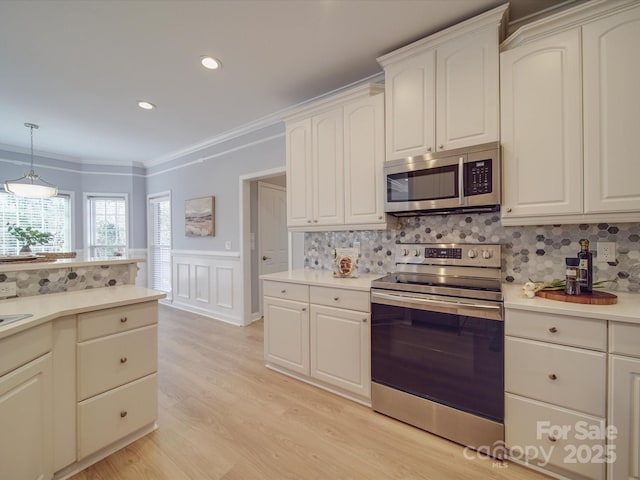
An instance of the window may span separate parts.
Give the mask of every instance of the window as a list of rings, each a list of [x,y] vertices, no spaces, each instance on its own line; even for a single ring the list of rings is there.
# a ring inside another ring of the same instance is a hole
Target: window
[[[170,293],[171,289],[171,206],[170,195],[166,194],[153,197],[149,197],[148,204],[149,240],[149,257],[148,261],[150,270],[149,277],[150,288]]]
[[[37,245],[31,247],[33,252],[51,252],[70,251],[73,247],[71,243],[72,235],[71,230],[71,194],[60,193],[55,197],[38,199],[18,197],[4,192],[0,192],[0,255],[15,255],[22,246],[14,237],[7,232],[7,223],[25,227],[29,226],[43,232],[48,232],[54,235],[53,241],[44,246]]]
[[[88,218],[88,247],[90,256],[109,256],[119,253],[124,253],[128,246],[128,210],[126,194],[107,195],[97,194],[87,194]]]

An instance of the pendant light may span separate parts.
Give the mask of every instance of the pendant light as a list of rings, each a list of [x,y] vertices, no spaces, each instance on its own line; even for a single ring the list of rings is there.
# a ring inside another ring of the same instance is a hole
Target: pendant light
[[[5,181],[4,187],[7,192],[21,197],[34,198],[47,198],[57,195],[58,190],[57,187],[42,179],[39,175],[35,174],[33,164],[33,130],[40,128],[37,124],[25,123],[24,126],[30,129],[31,148],[30,151],[30,172],[17,179]]]

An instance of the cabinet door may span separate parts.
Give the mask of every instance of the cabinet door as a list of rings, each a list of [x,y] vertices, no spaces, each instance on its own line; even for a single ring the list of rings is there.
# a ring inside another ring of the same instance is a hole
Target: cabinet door
[[[389,66],[385,70],[386,160],[393,160],[435,151],[435,54],[434,49]]]
[[[287,220],[288,226],[306,226],[312,222],[312,167],[311,144],[311,118],[286,124],[286,155],[287,177]]]
[[[381,223],[384,219],[383,207],[384,203],[383,183],[384,145],[384,96],[380,94],[352,102],[344,106],[344,185],[345,224]]]
[[[53,477],[52,394],[51,374],[52,362],[51,352],[5,375],[0,378],[0,441],[0,478],[5,479],[38,480],[47,480]]]
[[[311,305],[311,331],[310,335],[311,353],[311,376],[366,398],[370,398],[370,331],[369,327],[370,315],[366,313],[320,306]]]
[[[609,401],[608,424],[617,428],[617,437],[608,441],[616,455],[616,460],[608,465],[608,479],[640,479],[640,359],[627,358],[610,354],[609,371]]]
[[[503,52],[501,56],[501,127],[503,154],[503,220],[515,217],[525,217],[582,213],[582,139],[580,33],[578,29],[573,29]]]
[[[436,109],[436,146],[439,151],[491,142],[499,141],[498,60],[498,28],[494,24],[481,30],[446,43],[437,49]]]
[[[640,75],[640,55],[638,51],[640,44],[640,8],[636,8],[589,23],[583,27],[584,111],[585,213],[600,212],[640,212],[640,163],[638,159],[638,134],[640,130],[640,90],[638,82]]]
[[[305,375],[309,375],[309,317],[308,304],[299,302],[268,297],[264,297],[264,337],[265,361]]]
[[[338,108],[312,117],[313,200],[313,225],[334,225],[344,223],[343,140],[344,135],[343,128],[343,117],[342,108]]]

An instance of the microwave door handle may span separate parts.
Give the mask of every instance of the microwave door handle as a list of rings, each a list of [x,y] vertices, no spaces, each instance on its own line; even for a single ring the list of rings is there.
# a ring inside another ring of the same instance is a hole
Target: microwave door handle
[[[459,193],[459,204],[462,205],[464,204],[464,157],[460,156],[459,159],[458,185]]]

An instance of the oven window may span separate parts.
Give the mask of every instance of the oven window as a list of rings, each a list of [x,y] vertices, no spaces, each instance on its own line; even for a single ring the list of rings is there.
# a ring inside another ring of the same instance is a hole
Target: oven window
[[[470,413],[499,422],[503,421],[503,394],[504,390],[503,369],[503,322],[459,315],[440,313],[402,307],[373,304],[372,309],[371,339],[372,343],[372,381]]]
[[[457,198],[459,194],[458,189],[458,165],[452,165],[411,172],[400,173],[387,175],[387,200],[390,202],[400,202],[444,199],[451,198]]]

